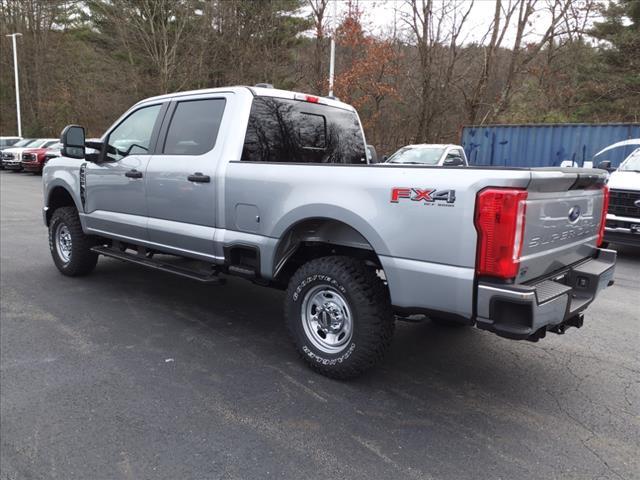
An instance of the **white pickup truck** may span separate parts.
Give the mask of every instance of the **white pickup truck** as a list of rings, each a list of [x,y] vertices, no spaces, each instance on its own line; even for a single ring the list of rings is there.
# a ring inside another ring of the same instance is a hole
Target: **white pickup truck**
[[[640,148],[636,148],[631,154],[627,156],[616,170],[611,169],[611,162],[607,160],[599,162],[599,167],[613,170],[609,178],[610,198],[605,229],[605,245],[611,242],[618,244],[640,246]],[[596,158],[615,148],[629,146],[640,146],[640,139],[631,139],[614,144],[597,153]]]
[[[49,245],[55,266],[65,275],[76,276],[92,272],[100,254],[219,286],[224,275],[237,275],[260,284],[286,290],[284,310],[287,325],[299,354],[313,369],[336,379],[359,375],[380,360],[390,344],[396,317],[425,313],[434,318],[482,328],[508,338],[538,340],[548,332],[563,333],[568,326],[582,327],[584,310],[613,280],[616,252],[599,248],[603,238],[607,193],[607,172],[593,169],[517,169],[368,164],[363,131],[355,109],[332,99],[268,88],[234,87],[169,94],[140,101],[116,121],[98,142],[86,142],[83,127],[69,125],[62,134],[62,157],[51,159],[44,168],[44,221],[49,230]],[[173,260],[188,259],[189,267]]]
[[[468,161],[466,155],[462,146],[453,144],[415,144],[402,147],[384,161],[383,165],[395,165],[399,164],[410,165],[437,166],[445,167],[462,166],[468,166]]]

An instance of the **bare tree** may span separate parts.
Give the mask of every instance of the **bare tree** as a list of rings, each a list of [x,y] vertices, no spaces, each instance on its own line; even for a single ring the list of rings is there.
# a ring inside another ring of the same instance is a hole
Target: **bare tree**
[[[464,25],[468,19],[474,2],[464,2],[456,0],[406,0],[410,10],[404,17],[415,39],[419,61],[419,105],[417,115],[417,126],[414,141],[426,141],[438,135],[432,130],[438,115],[442,114],[447,106],[442,92],[449,89],[459,58],[460,36]]]
[[[558,28],[566,16],[567,12],[572,4],[573,0],[549,0],[545,10],[552,16],[546,29],[537,41],[528,41],[525,48],[526,27],[530,25],[532,16],[536,11],[539,0],[516,0],[518,13],[515,41],[510,51],[510,59],[505,78],[505,84],[498,100],[495,104],[490,114],[491,119],[495,119],[507,109],[512,96],[516,79],[539,53],[544,46],[563,32]]]
[[[475,80],[470,87],[466,83],[462,86],[458,85],[458,89],[463,96],[466,115],[464,120],[469,124],[476,124],[481,107],[484,103],[489,80],[495,68],[497,53],[502,46],[505,35],[510,25],[511,18],[516,9],[516,4],[509,0],[506,3],[501,0],[496,0],[493,19],[488,30],[479,46],[482,50],[482,60],[480,72],[475,75]],[[471,68],[475,66],[475,62],[470,62],[469,68],[466,69],[465,78],[471,77]],[[488,35],[489,39],[488,45],[484,45],[484,41]]]
[[[8,41],[3,34],[8,33],[19,32],[23,34],[19,43],[21,78],[21,90],[29,95],[23,95],[23,106],[27,119],[39,128],[47,128],[48,111],[54,108],[43,108],[47,103],[47,99],[49,92],[48,80],[49,70],[55,64],[53,60],[54,54],[59,46],[60,39],[53,30],[54,26],[61,27],[60,22],[66,19],[65,12],[68,7],[67,2],[60,0],[53,0],[46,2],[35,0],[0,0],[0,12],[2,20],[2,42]],[[12,52],[10,46],[6,52]]]
[[[191,44],[186,41],[187,26],[193,18],[194,2],[189,0],[140,0],[133,2],[126,0],[93,1],[97,11],[101,11],[107,21],[111,22],[122,46],[127,52],[130,62],[133,63],[135,54],[142,51],[155,71],[160,91],[165,93],[180,86],[175,84],[178,73],[190,52]]]
[[[496,0],[493,14],[480,39],[468,40],[480,30],[470,28],[477,4],[463,0],[403,0],[402,5],[394,4],[394,15],[388,19],[386,33],[379,35],[364,26],[370,2],[349,0],[349,15],[343,17],[338,33],[336,93],[358,108],[367,137],[387,152],[412,141],[453,142],[459,138],[459,128],[466,123],[558,121],[621,121],[637,118],[633,69],[636,27],[609,22],[600,38],[607,40],[596,47],[583,37],[603,0]],[[26,135],[55,135],[68,122],[83,123],[94,136],[100,134],[120,113],[138,99],[172,90],[270,82],[283,89],[326,92],[328,13],[333,0],[0,0],[0,127],[4,133],[15,129],[13,64],[10,40],[3,35],[17,31],[24,33],[19,42],[23,124]],[[620,0],[613,0],[611,15],[624,10]]]

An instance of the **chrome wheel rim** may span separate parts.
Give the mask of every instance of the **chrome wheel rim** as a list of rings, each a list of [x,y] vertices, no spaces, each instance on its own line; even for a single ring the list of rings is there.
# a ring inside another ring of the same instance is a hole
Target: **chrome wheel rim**
[[[70,261],[72,252],[72,240],[70,231],[66,224],[61,224],[57,226],[55,238],[56,242],[56,246],[57,252],[60,258],[64,263],[68,263]]]
[[[312,288],[307,292],[303,300],[301,312],[301,319],[306,336],[316,348],[326,353],[337,353],[343,350],[350,341],[353,334],[353,318],[347,301],[343,295],[334,288],[324,285],[320,285]]]

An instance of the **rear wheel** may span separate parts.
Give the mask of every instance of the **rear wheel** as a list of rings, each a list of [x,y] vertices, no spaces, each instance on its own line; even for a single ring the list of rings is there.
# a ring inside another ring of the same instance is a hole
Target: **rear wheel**
[[[89,274],[95,267],[98,259],[98,254],[90,250],[97,242],[95,237],[85,234],[82,229],[77,211],[74,207],[61,207],[54,211],[49,226],[49,247],[55,264],[61,273],[68,276],[77,276]]]
[[[331,256],[312,260],[301,267],[291,279],[287,290],[285,310],[288,328],[300,355],[314,370],[329,377],[343,379],[356,377],[379,362],[383,357],[390,344],[394,328],[394,317],[387,289],[374,272],[358,260],[348,257]]]

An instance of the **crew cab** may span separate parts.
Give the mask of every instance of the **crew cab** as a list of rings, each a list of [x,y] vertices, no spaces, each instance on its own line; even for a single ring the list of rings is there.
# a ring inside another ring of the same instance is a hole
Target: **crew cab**
[[[74,277],[91,273],[102,255],[222,287],[225,275],[237,275],[261,285],[285,290],[285,321],[299,354],[316,371],[334,378],[352,378],[379,362],[390,344],[396,318],[422,314],[445,321],[482,328],[508,338],[538,341],[549,331],[562,334],[568,326],[582,327],[584,310],[613,280],[616,252],[598,247],[602,241],[607,198],[607,172],[593,169],[516,169],[368,164],[363,131],[355,109],[333,99],[262,87],[232,87],[176,93],[146,99],[133,106],[96,142],[86,142],[83,127],[70,125],[62,132],[62,157],[51,159],[44,168],[44,215],[53,262],[62,274]],[[86,147],[98,150],[87,155]]]

